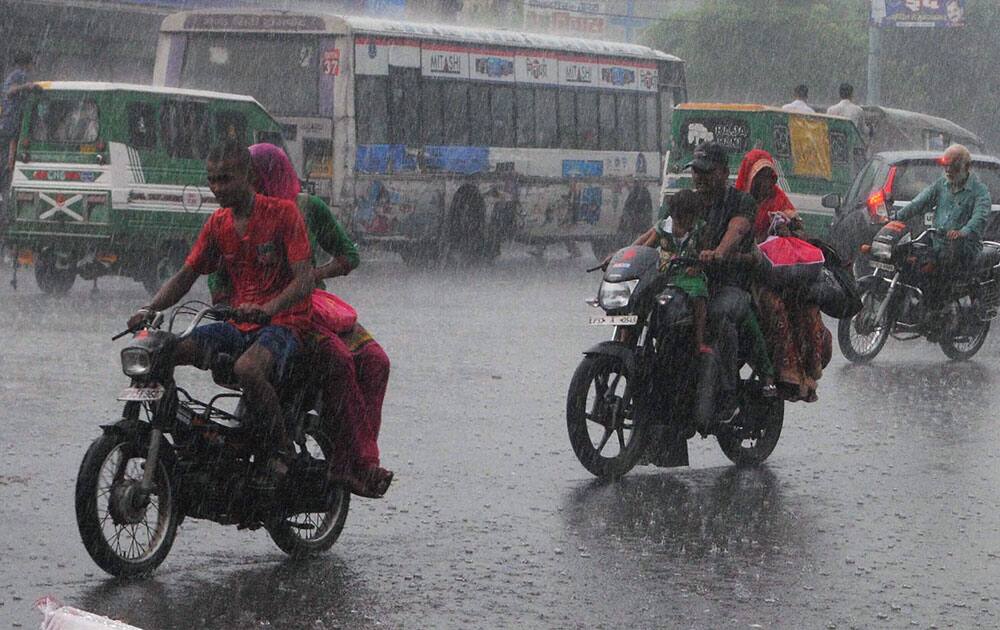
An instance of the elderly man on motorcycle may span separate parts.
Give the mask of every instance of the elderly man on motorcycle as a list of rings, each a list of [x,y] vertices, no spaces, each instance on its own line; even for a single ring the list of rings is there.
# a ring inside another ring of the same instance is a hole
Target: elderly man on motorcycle
[[[895,219],[904,221],[920,214],[925,215],[925,224],[938,232],[933,235],[933,244],[937,259],[937,269],[930,275],[928,288],[932,305],[940,306],[952,278],[970,265],[982,248],[982,237],[991,208],[990,191],[970,169],[972,159],[969,151],[964,145],[954,144],[947,148],[940,160],[944,170],[943,176],[922,191],[906,206],[897,213]],[[937,309],[932,306],[931,312]]]

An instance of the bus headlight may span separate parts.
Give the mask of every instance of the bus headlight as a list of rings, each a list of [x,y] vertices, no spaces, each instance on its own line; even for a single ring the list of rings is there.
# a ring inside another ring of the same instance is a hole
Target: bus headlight
[[[125,375],[131,377],[144,376],[150,372],[152,365],[152,358],[150,352],[142,348],[124,348],[121,352],[121,358],[122,368]]]
[[[640,280],[637,279],[620,282],[613,282],[603,281],[599,290],[598,296],[598,300],[602,308],[606,310],[620,309],[628,305],[631,295]]]

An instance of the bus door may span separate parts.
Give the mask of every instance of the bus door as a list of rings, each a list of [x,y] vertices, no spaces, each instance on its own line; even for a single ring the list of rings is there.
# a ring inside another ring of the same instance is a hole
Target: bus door
[[[327,118],[289,118],[283,117],[279,119],[282,125],[285,147],[294,166],[302,179],[315,188],[314,193],[328,200],[332,197],[333,159],[333,127],[332,120]]]

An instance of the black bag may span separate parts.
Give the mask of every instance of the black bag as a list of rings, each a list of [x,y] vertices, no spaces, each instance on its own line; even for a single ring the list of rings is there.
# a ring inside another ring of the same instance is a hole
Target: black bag
[[[860,291],[851,271],[841,263],[841,259],[829,245],[817,239],[809,239],[812,243],[822,249],[825,257],[824,267],[820,272],[818,278],[810,286],[806,295],[808,301],[817,305],[824,314],[839,319],[851,318],[860,311],[862,307]]]

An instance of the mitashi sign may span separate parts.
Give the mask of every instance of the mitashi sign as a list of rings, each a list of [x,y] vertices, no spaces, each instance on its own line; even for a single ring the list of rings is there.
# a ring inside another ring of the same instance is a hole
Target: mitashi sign
[[[965,7],[965,0],[872,0],[872,8],[871,19],[873,23],[880,26],[917,27],[951,27],[964,25]]]

